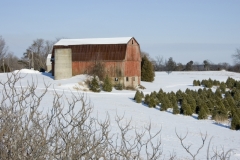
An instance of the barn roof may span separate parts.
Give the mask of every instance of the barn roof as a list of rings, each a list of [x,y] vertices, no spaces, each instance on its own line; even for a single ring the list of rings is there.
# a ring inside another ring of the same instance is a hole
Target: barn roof
[[[97,38],[81,39],[62,39],[58,41],[55,45],[56,46],[60,46],[77,45],[83,45],[100,44],[126,44],[134,37],[119,37],[117,38]]]

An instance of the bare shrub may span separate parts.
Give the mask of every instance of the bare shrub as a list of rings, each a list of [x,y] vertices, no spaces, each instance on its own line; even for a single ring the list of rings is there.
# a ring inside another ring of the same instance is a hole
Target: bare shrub
[[[105,74],[105,66],[104,62],[103,62],[99,60],[95,60],[92,65],[90,71],[89,75],[90,73],[90,75],[99,77],[99,78],[101,81],[104,80]]]
[[[210,152],[210,148],[211,142],[213,138],[214,137],[211,137],[208,144],[206,153],[207,153],[206,159],[209,160],[209,159],[214,160],[230,160],[231,154],[231,153],[233,150],[234,149],[230,149],[226,151],[225,151],[223,146],[220,151],[216,146],[216,148],[212,148],[212,155]],[[197,150],[196,153],[193,153],[190,149],[192,145],[191,144],[189,145],[184,144],[183,141],[187,138],[188,132],[183,136],[179,135],[175,128],[175,132],[177,136],[177,137],[180,141],[181,145],[185,150],[191,157],[191,159],[195,160],[198,155],[200,151],[204,146],[206,142],[207,138],[207,133],[205,133],[205,135],[201,133],[200,132],[201,136],[202,143]],[[170,159],[172,159],[173,156],[171,155]],[[174,157],[175,159],[175,156]]]
[[[46,95],[51,93],[48,92],[49,84],[44,84],[46,89],[39,91],[37,87],[37,83],[28,83],[27,86],[16,87],[22,78],[19,73],[13,73],[8,75],[6,82],[0,82],[1,89],[0,105],[0,155],[1,159],[147,159],[158,159],[162,153],[161,147],[160,130],[154,134],[151,133],[151,125],[139,131],[130,125],[130,122],[122,123],[124,117],[116,116],[116,120],[119,130],[118,134],[111,134],[109,116],[107,115],[103,121],[91,116],[93,109],[92,104],[87,100],[85,95],[79,93],[71,94],[71,98],[67,97],[64,93],[60,94],[54,90],[52,94],[54,95],[51,106],[44,110],[41,103]]]

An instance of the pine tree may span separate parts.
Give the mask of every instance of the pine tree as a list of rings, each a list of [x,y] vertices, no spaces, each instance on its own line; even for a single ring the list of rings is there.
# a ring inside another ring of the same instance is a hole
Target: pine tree
[[[204,107],[201,107],[198,115],[198,119],[207,119],[207,114]]]
[[[178,107],[177,103],[176,102],[173,106],[173,114],[179,114],[180,112],[179,108]]]
[[[136,94],[135,95],[135,99],[136,103],[141,103],[142,102],[142,98],[141,93],[137,90]]]
[[[197,84],[198,82],[198,86],[201,86],[201,83],[198,79]]]
[[[111,92],[112,90],[112,84],[110,78],[107,76],[109,75],[107,75],[104,80],[103,89],[104,91]]]
[[[148,106],[150,107],[148,108],[152,108],[156,106],[154,98],[150,96],[149,102]]]
[[[183,113],[185,115],[192,115],[192,111],[191,108],[185,99],[184,98],[182,104],[181,108],[180,113]]]
[[[101,91],[100,86],[96,77],[95,75],[90,83],[90,90],[92,90],[94,92],[100,92]]]
[[[225,93],[226,89],[226,84],[223,82],[221,82],[219,87],[222,93]]]
[[[217,121],[223,121],[227,119],[228,118],[227,111],[224,105],[223,104],[221,99],[217,99],[216,101],[216,105],[214,109],[212,114],[212,118]]]
[[[145,97],[145,104],[147,104],[148,105],[150,101],[150,97],[149,94],[146,94]]]
[[[222,98],[222,94],[219,88],[217,88],[215,92],[215,96],[219,98]]]
[[[145,55],[142,59],[141,66],[141,80],[144,81],[150,82],[154,81],[154,77],[155,75],[152,64]]]
[[[176,66],[176,62],[174,61],[172,57],[170,57],[168,61],[166,63],[166,69],[168,73],[168,74],[175,70]]]
[[[234,86],[235,80],[233,78],[229,77],[228,78],[226,82],[226,86],[230,89],[232,89]]]
[[[168,107],[167,101],[166,100],[166,96],[162,101],[160,111],[166,111]]]
[[[187,102],[189,105],[191,109],[192,113],[195,113],[196,109],[196,101],[195,100],[191,95],[190,93],[187,97]]]
[[[233,97],[235,101],[240,101],[240,94],[239,90],[236,90]]]
[[[199,86],[198,81],[196,80],[193,81],[193,86]]]
[[[231,122],[231,129],[234,130],[239,130],[240,128],[240,120],[237,114],[234,114]]]

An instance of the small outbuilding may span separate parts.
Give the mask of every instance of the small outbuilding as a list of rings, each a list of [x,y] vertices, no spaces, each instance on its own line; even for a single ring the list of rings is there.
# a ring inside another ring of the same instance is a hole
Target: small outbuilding
[[[141,63],[140,46],[134,37],[122,37],[120,38],[102,38],[80,39],[62,39],[57,42],[53,47],[51,59],[52,63],[52,73],[55,79],[62,79],[69,78],[76,75],[83,74],[88,74],[93,65],[96,61],[100,61],[104,64],[105,72],[108,76],[112,78],[113,84],[121,84],[126,87],[135,87],[140,84],[141,78]]]

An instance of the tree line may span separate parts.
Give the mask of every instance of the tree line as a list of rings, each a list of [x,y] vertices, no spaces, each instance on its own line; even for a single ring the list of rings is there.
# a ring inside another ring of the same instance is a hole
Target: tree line
[[[15,56],[13,52],[9,51],[8,47],[3,37],[0,35],[0,72],[8,72],[14,70],[18,70],[24,68],[33,68],[36,70],[42,70],[40,69],[46,70],[46,64],[47,54],[51,54],[53,46],[59,39],[58,37],[53,41],[49,40],[45,40],[41,38],[33,40],[33,41],[20,58]],[[235,63],[233,66],[225,62],[216,64],[213,63],[209,60],[205,60],[201,63],[195,62],[191,60],[185,64],[175,62],[171,56],[167,61],[161,56],[156,56],[155,58],[151,58],[149,54],[146,52],[141,51],[141,56],[142,58],[146,57],[151,64],[154,71],[166,71],[169,73],[173,71],[192,71],[215,70],[219,70],[224,69],[229,71],[240,72],[240,49],[236,49],[236,53],[232,55],[232,57]],[[151,81],[152,78],[148,78],[147,81]],[[143,71],[145,66],[142,65]],[[152,75],[149,76],[152,77]]]
[[[53,46],[56,41],[52,41],[41,39],[39,39],[33,40],[32,44],[29,46],[20,58],[14,55],[14,53],[10,51],[3,37],[1,35],[0,37],[0,72],[10,72],[15,70],[19,70],[24,68],[31,69],[29,68],[34,68],[34,70],[46,70],[46,64],[47,54],[51,54]]]
[[[173,57],[169,57],[168,59],[165,59],[161,56],[160,55],[155,57],[155,58],[150,57],[150,55],[146,52],[142,52],[141,54],[143,58],[145,55],[152,64],[154,71],[165,71],[169,73],[170,73],[173,71],[213,71],[224,70],[236,72],[240,72],[240,49],[236,49],[236,53],[232,55],[233,61],[234,61],[234,65],[231,65],[225,62],[220,63],[216,64],[207,59],[202,62],[195,62],[192,60],[191,60],[185,64],[182,64],[184,63],[174,61]]]

